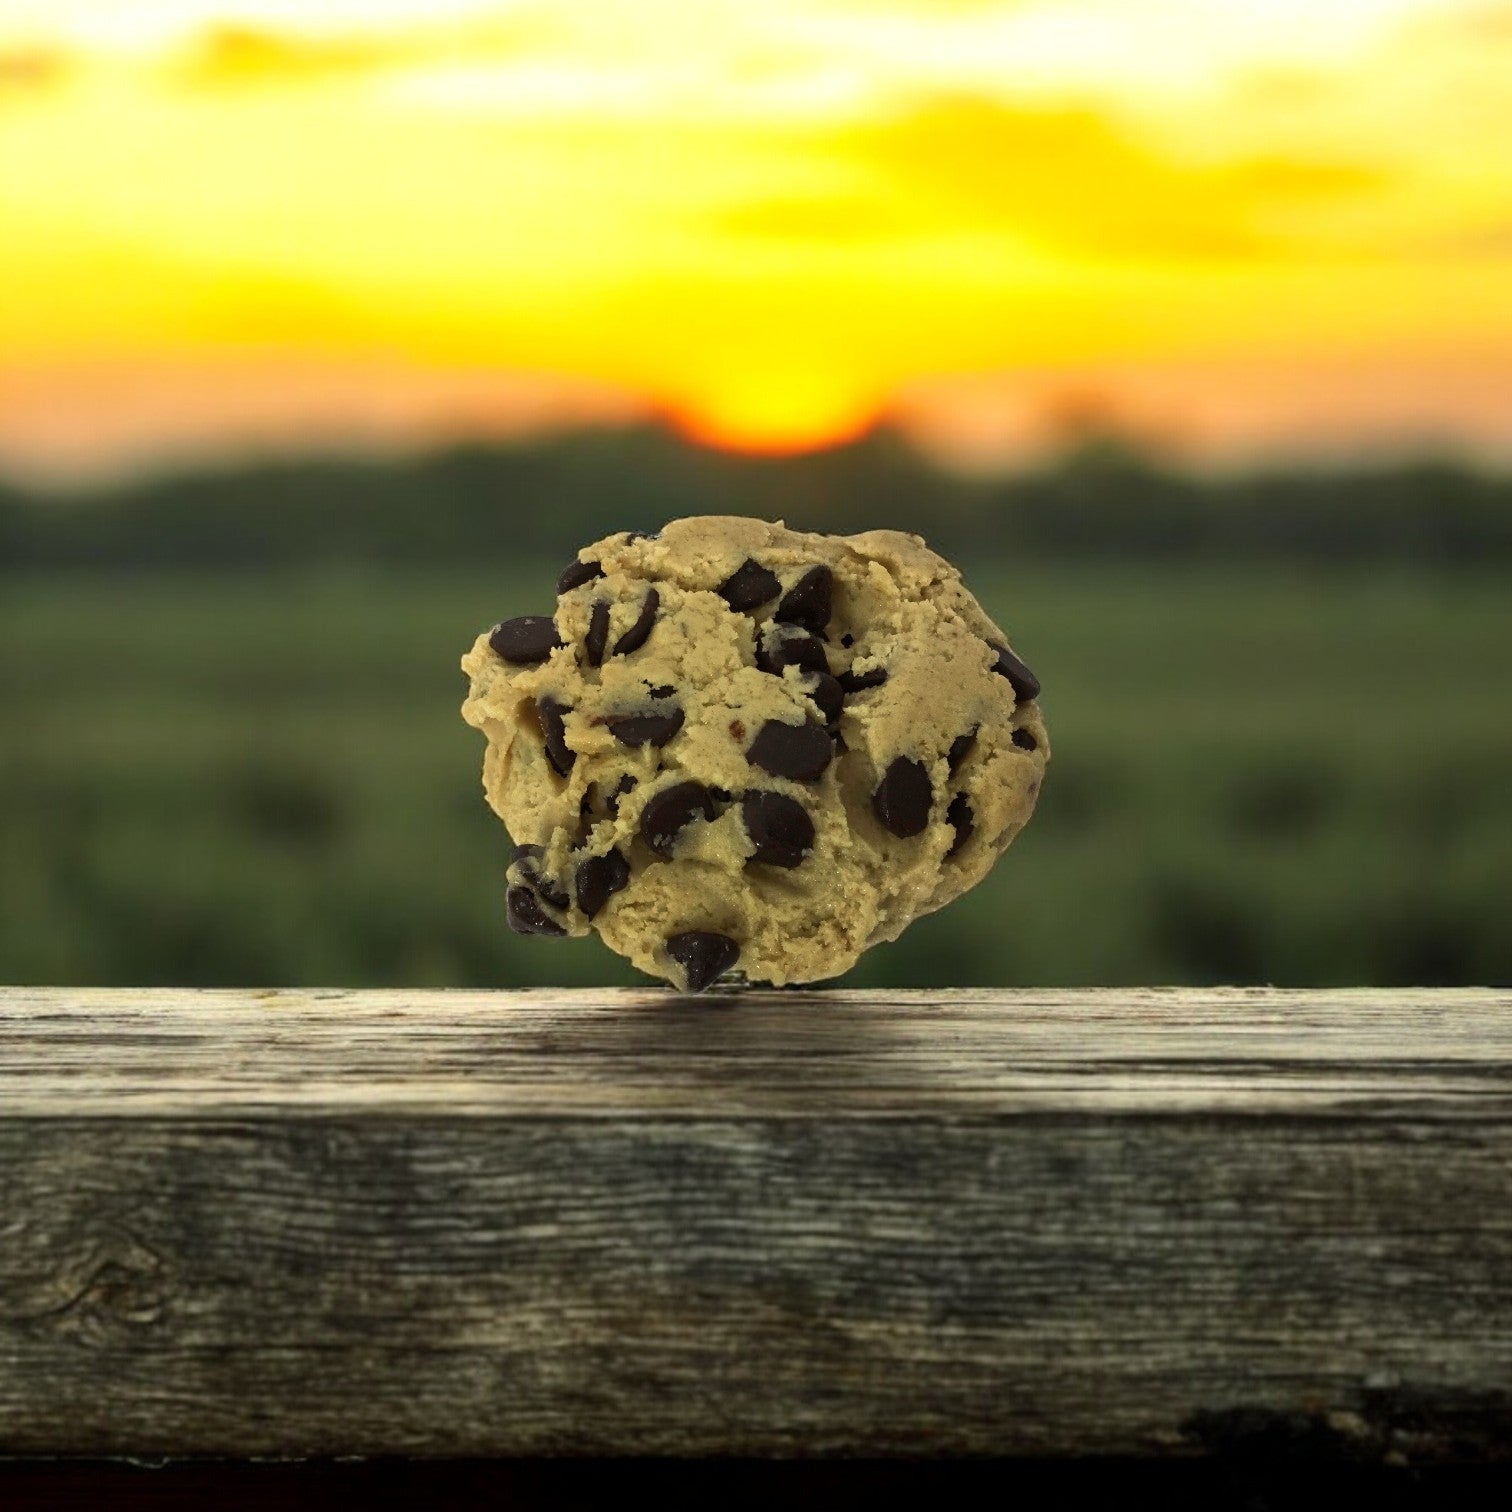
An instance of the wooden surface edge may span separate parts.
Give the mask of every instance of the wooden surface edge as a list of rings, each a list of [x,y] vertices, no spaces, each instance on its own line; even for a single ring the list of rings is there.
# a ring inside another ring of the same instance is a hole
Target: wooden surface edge
[[[674,998],[467,995],[59,993],[0,1006],[0,1455],[994,1455],[1275,1456],[1415,1464],[1512,1456],[1512,1168],[1507,993],[852,994],[767,994],[716,1006]]]
[[[177,1111],[359,1113],[694,1115],[802,1116],[821,1103],[831,1116],[1075,1112],[1329,1113],[1346,1109],[1452,1118],[1512,1117],[1512,992],[1487,989],[1433,990],[1128,989],[1062,992],[1020,990],[756,992],[689,998],[655,989],[462,992],[286,991],[0,988],[0,1113],[42,1116],[130,1116]]]

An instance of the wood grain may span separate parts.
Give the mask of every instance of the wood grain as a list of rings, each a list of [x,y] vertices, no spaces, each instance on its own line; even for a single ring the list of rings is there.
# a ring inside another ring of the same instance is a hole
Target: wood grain
[[[107,991],[0,989],[0,1454],[367,1454],[1292,1453],[1419,1460],[1512,1453],[1512,993],[1484,991],[771,992],[684,999],[657,990],[464,993]]]

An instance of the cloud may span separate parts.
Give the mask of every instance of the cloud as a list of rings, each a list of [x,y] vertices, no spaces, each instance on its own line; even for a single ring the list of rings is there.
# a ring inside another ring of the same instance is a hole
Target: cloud
[[[1130,138],[1110,117],[1091,109],[1018,106],[976,96],[935,97],[880,122],[853,124],[829,135],[822,147],[850,165],[852,189],[838,195],[779,197],[725,211],[719,223],[728,232],[784,239],[846,241],[959,231],[1002,233],[1047,251],[1102,257],[1211,260],[1259,256],[1284,245],[1295,232],[1280,229],[1298,213],[1371,194],[1384,187],[1388,176],[1371,165],[1266,155],[1218,165],[1175,161]]]
[[[481,63],[516,57],[562,41],[565,34],[553,12],[524,7],[500,16],[490,13],[450,20],[418,21],[385,29],[303,32],[229,21],[210,25],[196,34],[176,64],[173,77],[192,86],[215,88],[314,82],[342,76],[444,63]]]
[[[857,194],[831,197],[803,196],[765,199],[720,212],[715,218],[718,228],[727,235],[777,241],[819,242],[837,245],[874,241],[907,234],[916,227],[902,210]]]
[[[404,55],[395,45],[378,40],[349,37],[320,38],[300,37],[244,25],[227,23],[209,28],[198,37],[182,67],[179,77],[194,85],[213,87],[305,80],[371,70]]]
[[[9,50],[0,49],[0,97],[43,90],[53,86],[62,80],[68,69],[68,63],[62,51],[37,48]]]
[[[1512,46],[1512,5],[1503,0],[1493,0],[1491,3],[1443,13],[1432,11],[1418,20],[1418,25],[1408,35],[1436,34],[1473,45]]]

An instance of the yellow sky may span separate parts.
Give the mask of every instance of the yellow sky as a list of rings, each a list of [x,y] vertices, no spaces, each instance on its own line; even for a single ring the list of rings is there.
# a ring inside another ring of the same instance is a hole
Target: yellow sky
[[[1512,451],[1512,4],[1497,0],[762,0],[578,0],[572,5],[280,0],[0,0],[0,466],[82,468],[237,443],[294,444],[346,436],[385,441],[661,411],[714,441],[761,448],[823,443],[890,415],[948,451],[992,457],[1081,403],[1197,451],[1447,440]]]

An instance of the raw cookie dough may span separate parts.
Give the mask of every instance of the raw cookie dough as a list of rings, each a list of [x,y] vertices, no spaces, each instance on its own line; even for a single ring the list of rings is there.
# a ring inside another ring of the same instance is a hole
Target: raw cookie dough
[[[484,794],[519,846],[507,880],[508,921],[521,933],[581,936],[593,931],[643,971],[695,992],[734,966],[753,981],[808,982],[844,973],[869,946],[896,938],[911,923],[978,884],[1031,815],[1049,752],[1035,680],[949,564],[912,535],[878,530],[843,538],[795,531],[751,518],[714,516],[676,520],[655,536],[622,532],[583,549],[560,577],[555,615],[516,617],[480,635],[461,663],[472,683],[462,716],[486,735]]]

